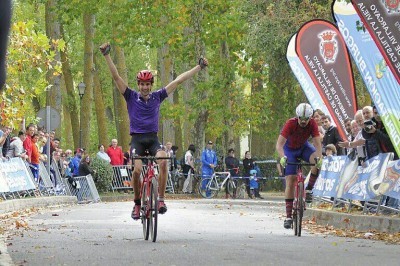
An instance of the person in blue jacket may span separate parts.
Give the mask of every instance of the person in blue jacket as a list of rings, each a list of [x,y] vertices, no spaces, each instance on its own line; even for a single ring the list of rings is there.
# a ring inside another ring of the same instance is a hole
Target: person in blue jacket
[[[214,172],[214,169],[217,165],[217,157],[216,152],[212,149],[213,145],[213,141],[208,141],[206,148],[206,149],[203,150],[201,158],[202,162],[202,177],[203,181],[202,184],[203,190],[207,184],[204,182],[204,178],[211,177]],[[205,193],[209,195],[209,192]]]

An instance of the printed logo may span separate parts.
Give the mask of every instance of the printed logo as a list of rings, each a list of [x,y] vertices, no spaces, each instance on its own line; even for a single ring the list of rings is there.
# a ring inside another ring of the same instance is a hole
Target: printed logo
[[[331,31],[324,31],[318,36],[321,38],[320,47],[320,55],[325,59],[325,63],[334,63],[336,59],[336,57],[338,53],[338,48],[337,43],[335,39],[336,33]]]
[[[388,13],[399,13],[400,11],[400,0],[381,0],[387,10]]]
[[[359,20],[357,20],[356,23],[356,28],[357,32],[362,31],[365,33],[366,29],[363,23]]]

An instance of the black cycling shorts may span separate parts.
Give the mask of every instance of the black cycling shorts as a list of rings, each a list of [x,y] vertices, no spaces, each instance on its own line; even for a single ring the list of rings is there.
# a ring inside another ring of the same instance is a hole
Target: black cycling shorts
[[[149,155],[154,156],[156,155],[157,151],[162,150],[162,146],[159,141],[158,138],[157,133],[144,133],[142,134],[132,134],[131,143],[131,157],[135,156],[145,156]],[[149,154],[146,153],[146,150],[148,150]]]

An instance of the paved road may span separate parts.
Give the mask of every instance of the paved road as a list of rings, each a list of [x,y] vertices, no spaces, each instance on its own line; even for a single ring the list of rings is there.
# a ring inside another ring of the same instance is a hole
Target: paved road
[[[224,200],[194,200],[190,201],[168,201],[168,213],[160,217],[157,243],[142,240],[142,228],[139,221],[134,222],[130,218],[131,203],[125,202],[82,205],[50,210],[37,214],[26,219],[31,229],[26,231],[21,235],[14,235],[9,241],[8,251],[16,265],[194,265],[347,265],[397,265],[399,247],[369,240],[351,239],[309,234],[305,232],[301,239],[292,235],[292,231],[283,229],[281,214],[284,206],[275,202],[267,202],[261,205],[251,205],[234,201],[234,205]]]

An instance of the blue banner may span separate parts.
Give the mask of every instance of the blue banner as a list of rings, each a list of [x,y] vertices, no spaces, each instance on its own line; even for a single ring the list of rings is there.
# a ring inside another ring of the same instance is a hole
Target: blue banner
[[[304,93],[313,109],[319,109],[327,115],[329,115],[334,118],[335,114],[330,113],[318,91],[313,82],[297,55],[295,49],[295,43],[297,34],[294,34],[290,40],[287,48],[287,52],[286,57],[293,72],[296,77],[302,88]],[[333,120],[331,124],[336,125]]]
[[[347,199],[367,201],[372,199],[379,195],[379,187],[384,177],[387,164],[389,160],[393,157],[393,153],[386,153],[384,154],[380,154],[366,161],[363,165],[358,167],[357,172],[350,180],[348,180],[344,187],[344,192],[342,197]]]
[[[389,196],[393,198],[400,199],[400,160],[395,160],[397,161],[390,161],[386,170],[385,176],[382,181],[382,182],[379,187],[379,194]]]
[[[400,155],[400,123],[399,119],[400,115],[400,87],[390,68],[387,66],[384,58],[370,34],[365,28],[359,16],[351,3],[344,1],[335,1],[332,7],[333,9],[334,18],[350,52],[356,64],[374,103],[380,115],[397,153]]]
[[[313,195],[323,197],[336,197],[340,178],[346,162],[347,156],[329,156],[324,158],[319,177],[318,178],[313,190]]]

